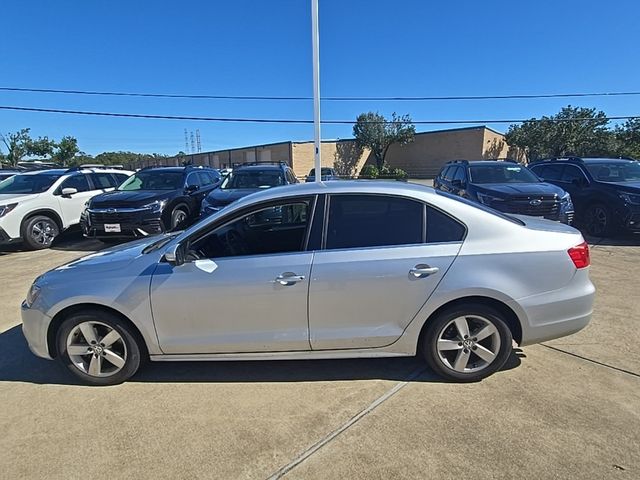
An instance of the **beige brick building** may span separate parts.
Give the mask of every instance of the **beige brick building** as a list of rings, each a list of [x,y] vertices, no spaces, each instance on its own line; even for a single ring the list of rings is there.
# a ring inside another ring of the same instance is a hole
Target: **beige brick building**
[[[461,159],[471,160],[517,158],[517,153],[510,150],[504,139],[503,134],[484,126],[454,129],[417,133],[412,143],[404,146],[392,145],[388,151],[386,160],[391,167],[404,169],[412,178],[431,178],[435,176],[443,164],[450,160]],[[166,165],[178,165],[185,161],[190,161],[197,165],[207,165],[216,168],[224,168],[243,163],[259,161],[285,162],[292,167],[297,176],[305,177],[313,167],[314,157],[314,143],[310,142],[283,142],[187,155],[181,158],[173,157],[161,162]],[[321,146],[323,166],[335,166],[340,174],[352,176],[357,174],[366,163],[376,164],[369,150],[361,150],[356,147],[354,140],[323,141]],[[150,161],[141,165],[131,166],[138,168],[150,165]]]

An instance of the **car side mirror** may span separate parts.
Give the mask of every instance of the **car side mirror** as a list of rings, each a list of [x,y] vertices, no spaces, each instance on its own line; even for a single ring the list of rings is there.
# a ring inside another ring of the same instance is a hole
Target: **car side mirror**
[[[177,243],[171,247],[165,252],[164,256],[164,260],[168,263],[173,266],[180,266],[184,264],[186,260],[186,256],[187,244]]]
[[[66,197],[70,197],[72,195],[76,193],[78,193],[78,191],[76,188],[68,187],[67,188],[63,188],[61,192],[62,196]]]
[[[197,185],[187,185],[185,188],[185,192],[189,194],[193,193],[199,190],[199,186]]]

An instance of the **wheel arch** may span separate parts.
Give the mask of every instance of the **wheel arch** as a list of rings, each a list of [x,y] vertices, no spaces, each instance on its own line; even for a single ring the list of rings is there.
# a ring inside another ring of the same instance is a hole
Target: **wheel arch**
[[[46,208],[40,208],[29,212],[29,213],[24,216],[20,224],[21,232],[25,223],[31,218],[35,216],[41,215],[49,217],[53,219],[56,223],[61,232],[65,227],[63,221],[61,217],[55,210]]]
[[[91,303],[82,303],[69,306],[56,313],[49,325],[47,332],[47,346],[49,354],[52,358],[56,358],[58,355],[56,337],[62,323],[72,315],[87,310],[100,310],[117,316],[131,328],[131,332],[135,337],[141,352],[141,358],[149,358],[149,353],[148,348],[145,340],[139,328],[125,315],[114,308],[99,304]]]
[[[423,340],[423,336],[430,322],[444,311],[464,305],[473,304],[479,304],[491,307],[501,313],[512,334],[513,339],[520,345],[523,336],[522,327],[519,317],[513,309],[503,302],[494,298],[478,295],[473,295],[459,298],[450,301],[442,305],[432,312],[422,326],[417,344],[418,350]]]

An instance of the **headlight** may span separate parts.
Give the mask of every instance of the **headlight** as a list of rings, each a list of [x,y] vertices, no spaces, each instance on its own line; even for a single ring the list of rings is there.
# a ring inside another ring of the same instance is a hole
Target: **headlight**
[[[503,201],[503,199],[482,193],[477,193],[478,200],[482,203],[489,206],[495,201]]]
[[[620,196],[626,203],[634,205],[640,205],[640,194],[621,193],[620,192]],[[0,216],[2,216],[1,213]]]
[[[19,203],[15,203],[11,204],[5,205],[0,205],[0,218],[4,216],[14,209],[18,204]]]
[[[40,293],[41,289],[36,283],[32,284],[27,294],[25,302],[26,306],[30,308],[37,299]]]
[[[167,200],[163,200],[161,201],[156,201],[152,203],[143,206],[142,208],[151,210],[154,213],[161,213],[166,205],[167,204]]]

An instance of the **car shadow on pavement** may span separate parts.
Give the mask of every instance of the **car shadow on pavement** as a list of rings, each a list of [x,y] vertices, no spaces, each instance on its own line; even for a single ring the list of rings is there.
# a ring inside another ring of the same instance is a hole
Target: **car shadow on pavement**
[[[78,228],[71,228],[58,236],[54,241],[51,247],[52,250],[86,252],[92,252],[101,250],[113,245],[104,243],[98,240],[84,238],[81,232]],[[30,251],[21,243],[14,243],[0,246],[0,256],[20,252],[25,252]]]
[[[129,382],[170,383],[241,383],[252,382],[261,383],[366,380],[383,380],[406,381],[416,372],[422,370],[424,362],[415,356],[395,358],[316,360],[191,362],[146,362]],[[59,363],[38,358],[30,352],[21,330],[21,324],[0,334],[0,382],[21,382],[39,384],[82,385],[66,368]],[[502,371],[509,370],[518,367],[525,356],[520,348],[514,348]],[[447,383],[427,369],[411,381],[421,382]]]
[[[621,235],[614,237],[607,238],[597,237],[593,237],[583,233],[584,238],[591,247],[602,246],[640,246],[640,234],[631,234]]]

